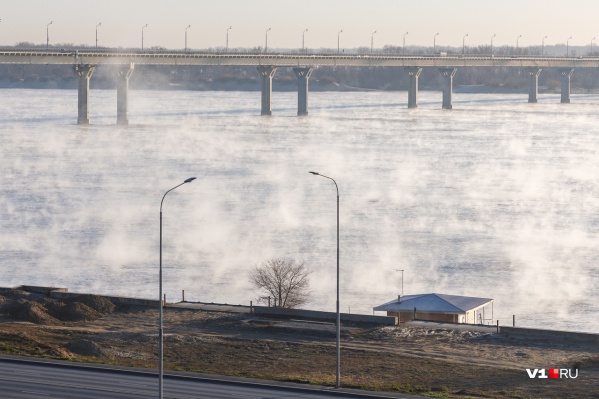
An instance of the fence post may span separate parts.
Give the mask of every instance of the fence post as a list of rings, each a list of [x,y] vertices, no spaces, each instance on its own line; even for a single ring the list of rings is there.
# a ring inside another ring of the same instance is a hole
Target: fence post
[[[514,328],[516,323],[515,319],[515,315],[513,315],[513,326]]]
[[[497,320],[497,333],[499,333],[499,320]]]
[[[185,292],[186,291],[182,290],[182,302],[185,302]]]

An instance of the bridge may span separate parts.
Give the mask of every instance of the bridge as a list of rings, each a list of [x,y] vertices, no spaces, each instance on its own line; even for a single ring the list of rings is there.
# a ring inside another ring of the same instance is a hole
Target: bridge
[[[78,124],[83,125],[89,124],[89,82],[96,66],[107,65],[117,66],[117,125],[128,125],[127,106],[128,83],[135,65],[162,65],[181,66],[192,65],[215,66],[255,66],[261,78],[261,115],[272,115],[272,79],[278,67],[292,67],[297,78],[298,88],[298,116],[308,115],[308,84],[313,68],[318,66],[367,67],[403,67],[410,80],[408,91],[408,108],[418,108],[418,79],[424,67],[437,68],[442,79],[442,109],[452,109],[453,78],[460,67],[502,67],[525,68],[529,76],[529,103],[536,103],[538,99],[538,78],[544,68],[557,68],[561,77],[561,103],[570,103],[570,80],[575,68],[599,68],[599,57],[500,56],[489,55],[485,56],[453,55],[440,54],[424,56],[375,54],[248,53],[188,52],[164,51],[142,51],[16,50],[12,51],[0,51],[0,64],[72,65],[78,77]]]

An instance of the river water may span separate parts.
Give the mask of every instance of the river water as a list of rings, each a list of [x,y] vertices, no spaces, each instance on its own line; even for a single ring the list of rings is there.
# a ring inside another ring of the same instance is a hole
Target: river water
[[[272,257],[290,257],[304,262],[312,272],[310,308],[334,311],[336,267],[336,193],[332,181],[308,174],[311,169],[336,179],[340,193],[340,225],[341,311],[372,314],[372,307],[391,300],[401,293],[403,269],[403,294],[431,292],[494,298],[493,318],[511,326],[513,314],[519,326],[599,332],[599,170],[599,95],[572,95],[572,104],[559,104],[559,95],[542,95],[538,104],[527,104],[527,94],[454,94],[454,110],[442,110],[440,92],[421,92],[418,110],[408,110],[406,92],[311,92],[309,117],[296,118],[296,93],[273,93],[273,117],[259,117],[260,92],[130,91],[130,127],[116,127],[116,92],[97,90],[91,92],[91,127],[76,126],[77,91],[0,89],[0,165],[3,172],[0,199],[0,287],[25,284],[67,287],[70,291],[157,298],[160,200],[166,191],[193,175],[199,179],[170,193],[164,201],[164,286],[168,301],[180,300],[184,289],[187,300],[248,304],[262,295],[248,283],[248,273],[255,264]]]

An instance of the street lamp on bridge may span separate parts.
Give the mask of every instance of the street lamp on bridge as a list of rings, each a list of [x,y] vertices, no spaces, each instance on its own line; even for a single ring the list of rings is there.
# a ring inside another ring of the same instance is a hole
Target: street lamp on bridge
[[[184,51],[187,52],[187,36],[188,32],[187,32],[190,27],[191,29],[191,25],[188,25],[185,29],[185,46]]]
[[[594,55],[593,54],[593,43],[596,38],[594,36],[591,40],[591,45],[590,56]]]
[[[49,26],[54,23],[52,22],[54,21],[50,21],[47,25],[47,51],[49,48]]]
[[[403,36],[403,43],[402,52],[405,56],[406,42],[406,37],[409,33],[410,32],[405,32],[405,34]]]
[[[437,52],[436,51],[436,38],[439,34],[440,33],[436,33],[433,38],[433,53]]]
[[[493,34],[491,38],[491,48],[490,46],[491,50],[491,56],[493,56],[493,38],[497,37],[496,36],[496,34]]]
[[[230,26],[227,28],[226,35],[226,43],[225,52],[228,52],[229,38],[229,30],[233,29],[232,28],[232,26]]]
[[[308,30],[309,29],[305,29],[302,34],[302,53],[305,52],[305,34]]]
[[[148,28],[148,24],[144,24],[146,25],[142,26],[141,37],[141,48],[143,51],[144,47],[144,30],[147,26]]]
[[[465,55],[465,38],[469,36],[468,32],[467,35],[466,33],[463,37],[463,55]]]
[[[271,29],[270,27],[266,30],[265,35],[265,51],[264,51],[266,54],[268,47],[268,33]]]
[[[569,55],[569,40],[573,39],[572,38],[572,36],[570,36],[567,40],[567,50],[566,57],[570,56]]]
[[[372,32],[371,37],[371,46],[370,53],[373,53],[373,42],[374,34],[378,33],[377,32],[376,30]]]
[[[338,54],[340,51],[340,34],[343,33],[343,30],[340,30],[338,33]]]
[[[516,54],[518,53],[519,45],[519,38],[523,37],[521,36],[523,35],[519,35],[517,38],[516,43]]]
[[[544,45],[545,39],[549,36],[544,36],[542,39],[542,50],[541,55],[544,55]]]
[[[98,27],[102,26],[101,25],[101,22],[96,25],[95,34],[95,45],[96,51],[98,48]]]

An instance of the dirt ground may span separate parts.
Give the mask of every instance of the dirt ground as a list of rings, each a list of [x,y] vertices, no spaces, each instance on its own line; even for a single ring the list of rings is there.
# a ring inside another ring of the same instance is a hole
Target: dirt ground
[[[564,342],[546,342],[510,339],[500,334],[415,327],[382,327],[342,326],[341,381],[343,387],[406,392],[441,398],[599,398],[599,346]],[[164,313],[165,343],[164,352],[166,369],[330,385],[335,383],[335,328],[332,324],[289,320],[277,320],[245,314],[232,314],[167,308]],[[14,320],[15,313],[7,312],[6,300],[0,310],[4,315],[0,320],[0,353],[157,368],[157,332],[158,310],[139,307],[107,309],[84,320],[64,321],[54,317],[37,322]],[[526,368],[566,368],[579,370],[577,379],[530,379]],[[36,316],[45,309],[55,307],[57,316],[65,315],[66,306],[47,303],[45,308],[36,308]],[[82,306],[67,304],[80,313]]]

